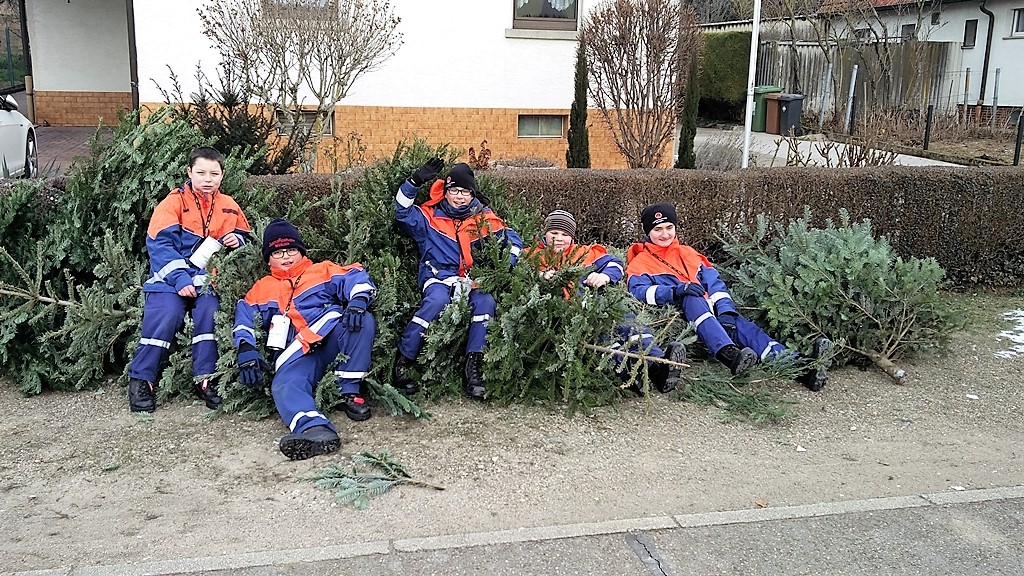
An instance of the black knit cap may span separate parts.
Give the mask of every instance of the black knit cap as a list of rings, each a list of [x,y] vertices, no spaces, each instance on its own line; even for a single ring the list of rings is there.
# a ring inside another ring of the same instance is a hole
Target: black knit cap
[[[476,180],[473,172],[469,165],[464,163],[460,163],[453,166],[449,171],[445,179],[444,190],[447,191],[453,187],[458,187],[467,189],[472,191],[475,195],[478,190]]]
[[[274,219],[269,223],[264,232],[263,238],[262,253],[265,261],[268,263],[272,252],[281,249],[294,247],[299,249],[300,253],[305,256],[307,252],[307,248],[303,241],[300,233],[295,226],[286,220],[282,219]]]
[[[673,205],[666,203],[656,203],[648,206],[644,208],[641,214],[641,221],[643,230],[646,235],[649,235],[652,229],[661,224],[667,222],[677,225],[677,217],[675,209]]]

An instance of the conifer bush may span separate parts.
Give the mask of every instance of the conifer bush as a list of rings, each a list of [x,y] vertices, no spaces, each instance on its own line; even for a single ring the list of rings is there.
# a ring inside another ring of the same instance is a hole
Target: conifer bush
[[[745,314],[763,326],[781,342],[800,347],[807,353],[814,338],[825,334],[839,345],[838,363],[873,362],[900,382],[906,375],[892,360],[945,352],[952,332],[961,326],[938,292],[944,285],[944,271],[933,258],[904,258],[897,256],[884,236],[875,238],[870,221],[852,222],[847,212],[841,210],[838,223],[828,219],[823,228],[811,228],[811,211],[806,208],[803,216],[783,225],[759,216],[757,229],[742,227],[722,231],[723,249],[734,260],[720,269],[730,286],[734,298],[746,304]]]

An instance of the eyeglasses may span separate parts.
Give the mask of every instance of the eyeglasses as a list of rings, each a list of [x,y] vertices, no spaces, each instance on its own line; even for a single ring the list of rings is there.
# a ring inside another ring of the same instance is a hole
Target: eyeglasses
[[[279,249],[272,252],[271,255],[272,258],[279,259],[295,255],[299,253],[299,249],[295,247]]]
[[[452,187],[446,191],[451,194],[456,196],[460,195],[465,196],[472,196],[473,191],[469,189],[458,187]]]

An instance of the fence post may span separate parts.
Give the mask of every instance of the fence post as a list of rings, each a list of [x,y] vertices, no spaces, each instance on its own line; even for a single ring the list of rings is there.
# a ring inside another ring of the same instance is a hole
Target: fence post
[[[996,68],[994,78],[993,97],[991,109],[990,128],[994,129],[996,124],[996,120],[998,105],[999,79],[1000,79],[1001,68]]]
[[[852,112],[855,90],[855,86],[858,69],[858,65],[856,63],[852,68],[849,93],[845,119],[844,120],[844,127],[847,129],[848,133],[852,133]]]
[[[819,129],[823,128],[825,114],[825,110],[829,96],[831,84],[831,77],[833,70],[833,62],[829,61],[826,74],[823,80],[823,86],[819,116]]]
[[[968,110],[970,78],[971,72],[970,68],[966,68],[965,74],[964,89],[963,114],[963,122],[965,126],[968,121]]]
[[[925,131],[924,135],[923,150],[927,151],[929,147],[930,137],[933,119],[933,113],[934,105],[929,104],[927,108],[927,113]]]
[[[7,63],[9,82],[12,87],[15,83],[14,76],[13,59],[11,47],[11,32],[9,26],[5,28],[5,35]]]
[[[1022,141],[1022,137],[1024,137],[1024,107],[1018,115],[1017,130],[1013,165],[1017,167],[1020,163]]]

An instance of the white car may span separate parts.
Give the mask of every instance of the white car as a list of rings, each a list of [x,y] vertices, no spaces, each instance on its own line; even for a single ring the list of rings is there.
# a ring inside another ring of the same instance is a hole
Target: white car
[[[18,111],[18,105],[13,97],[9,94],[0,99],[0,177],[13,177],[22,176],[28,178],[34,178],[39,176],[37,142],[34,126],[25,116]]]

